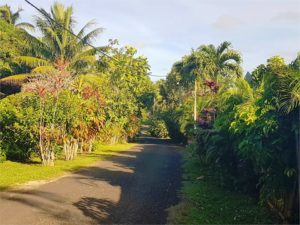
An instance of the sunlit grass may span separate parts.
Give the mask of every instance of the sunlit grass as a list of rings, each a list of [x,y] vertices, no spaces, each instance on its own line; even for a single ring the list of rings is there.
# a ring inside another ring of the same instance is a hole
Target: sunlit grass
[[[125,144],[106,145],[96,144],[95,147],[95,151],[92,152],[94,153],[81,155],[75,159],[71,161],[66,161],[62,159],[57,159],[55,162],[55,166],[42,166],[39,162],[37,158],[33,159],[33,162],[26,164],[17,162],[7,161],[0,163],[0,190],[6,189],[12,187],[14,187],[26,183],[30,181],[43,180],[54,178],[79,169],[89,165],[104,158],[114,154],[121,151],[126,151],[137,144],[131,143],[127,143]]]

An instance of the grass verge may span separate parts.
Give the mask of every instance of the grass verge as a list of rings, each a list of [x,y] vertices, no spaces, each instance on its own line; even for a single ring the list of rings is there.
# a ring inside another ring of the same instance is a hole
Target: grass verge
[[[238,193],[222,189],[216,182],[215,176],[214,172],[201,164],[199,158],[195,153],[193,145],[189,145],[184,154],[184,162],[183,166],[184,176],[184,180],[181,192],[182,196],[182,201],[177,205],[169,209],[168,223],[175,224],[268,224],[272,223],[267,210],[262,207],[251,197]]]
[[[131,143],[124,144],[106,145],[95,144],[95,150],[90,154],[79,155],[76,159],[70,161],[66,161],[62,159],[58,158],[55,162],[55,166],[43,166],[39,163],[38,159],[33,159],[33,162],[29,163],[21,163],[17,162],[7,161],[0,163],[0,190],[3,190],[21,185],[31,181],[45,180],[54,178],[79,169],[89,165],[106,157],[113,155],[118,152],[125,151],[136,145],[137,144]]]

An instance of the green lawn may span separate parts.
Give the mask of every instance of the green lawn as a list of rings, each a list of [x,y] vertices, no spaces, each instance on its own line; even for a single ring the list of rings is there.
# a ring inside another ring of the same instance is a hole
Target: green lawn
[[[131,143],[125,143],[127,144],[104,145],[96,144],[94,153],[77,156],[77,158],[71,161],[66,161],[61,159],[55,160],[55,166],[51,167],[43,166],[38,162],[38,159],[34,159],[32,163],[25,164],[17,162],[7,161],[0,163],[0,190],[2,190],[20,185],[30,181],[43,180],[54,178],[79,169],[89,165],[108,156],[112,155],[117,152],[125,151],[137,144]]]
[[[169,222],[175,224],[269,224],[273,222],[270,219],[269,213],[252,198],[242,194],[223,189],[217,185],[214,179],[215,176],[211,170],[201,164],[197,156],[194,154],[192,148],[186,150],[184,158],[185,162],[183,166],[184,172],[184,181],[182,189],[182,202],[173,207],[169,211]]]

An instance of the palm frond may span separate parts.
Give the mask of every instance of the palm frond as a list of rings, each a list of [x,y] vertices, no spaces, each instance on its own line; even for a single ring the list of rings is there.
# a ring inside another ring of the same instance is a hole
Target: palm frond
[[[232,87],[222,87],[219,92],[220,93],[218,99],[219,97],[220,106],[225,105],[224,102],[231,98],[235,99],[245,105],[251,104],[255,101],[256,97],[260,95],[259,91],[256,94],[247,81],[241,78],[237,78],[234,82]]]
[[[57,45],[59,53],[62,53],[65,46],[65,44],[64,44],[59,36],[59,33],[58,33],[50,27],[46,27],[44,31],[44,35],[46,35],[46,37],[51,38],[54,44],[55,43]]]
[[[28,53],[28,55],[32,55],[38,58],[50,59],[53,58],[53,51],[47,43],[45,43],[41,40],[27,33],[25,33],[25,41],[31,46],[32,46],[31,50]]]
[[[285,76],[280,76],[279,79],[279,83],[278,88],[279,86],[280,100],[280,111],[284,113],[284,114],[288,114],[289,113],[295,109],[300,106],[300,72],[298,71],[291,71]]]
[[[200,46],[197,50],[198,52],[202,52],[212,56],[215,56],[216,55],[216,51],[215,46],[211,45],[204,45]]]
[[[50,66],[51,64],[46,60],[30,56],[18,56],[20,57],[16,57],[15,60],[16,62],[27,65],[27,66],[31,67],[35,68],[33,67],[44,66]]]
[[[13,75],[0,79],[0,84],[19,84],[24,82],[30,75],[31,74],[16,74],[18,75]]]
[[[77,35],[80,39],[81,38],[85,35],[86,31],[86,30],[95,25],[96,25],[96,21],[94,20],[90,20],[92,21],[87,22],[81,29],[78,33]]]
[[[217,54],[220,55],[231,46],[231,43],[227,41],[224,41],[224,42],[220,44],[217,48]]]
[[[98,51],[105,51],[106,47],[98,47],[94,48],[90,48],[84,51],[79,52],[74,56],[74,60],[76,60],[76,58],[79,58],[87,56],[95,56]]]
[[[51,8],[50,13],[47,13],[43,8],[41,14],[35,17],[36,26],[42,34],[41,39],[27,38],[34,40],[31,55],[35,57],[20,57],[16,58],[16,62],[22,63],[36,69],[32,72],[38,72],[55,65],[58,61],[66,66],[64,68],[72,69],[76,68],[82,69],[87,71],[88,68],[93,68],[94,63],[96,60],[96,55],[97,51],[95,49],[91,49],[88,45],[94,40],[103,29],[100,28],[93,30],[86,34],[86,30],[95,22],[91,21],[80,30],[78,34],[83,40],[79,41],[69,33],[66,29],[73,31],[73,26],[75,22],[73,16],[73,7],[66,7],[62,4],[56,2]]]
[[[43,20],[48,22],[48,24],[52,24],[53,23],[51,19],[50,20],[51,16],[45,9],[40,9],[41,11],[40,16],[37,16],[34,18],[38,19]]]
[[[77,59],[75,62],[76,63],[81,62],[90,63],[92,64],[96,62],[96,57],[93,55],[87,55],[89,56],[85,56],[78,58]]]
[[[48,73],[56,70],[55,69],[53,66],[40,66],[35,68],[30,72],[35,73],[40,73],[40,74],[44,73]]]
[[[238,64],[239,64],[243,61],[242,60],[240,53],[234,50],[230,50],[225,53],[223,53],[220,57],[220,64],[223,64],[227,62],[228,61],[232,61]]]
[[[103,28],[98,28],[96,29],[95,29],[91,31],[83,37],[81,41],[79,43],[83,45],[84,46],[88,45],[86,44],[91,44],[94,39],[101,33],[103,32]]]
[[[31,31],[34,31],[35,29],[34,25],[31,24],[26,22],[21,22],[23,23],[16,24],[16,27]]]
[[[20,18],[20,12],[21,12],[24,10],[20,8],[14,13],[12,13],[11,18],[13,24],[17,24],[16,23]]]

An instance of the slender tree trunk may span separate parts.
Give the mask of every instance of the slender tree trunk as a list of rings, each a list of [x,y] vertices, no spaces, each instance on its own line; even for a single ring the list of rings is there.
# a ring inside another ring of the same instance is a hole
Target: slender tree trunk
[[[40,158],[42,162],[43,165],[45,161],[44,153],[43,155],[44,150],[43,141],[43,114],[44,106],[42,98],[40,101],[40,112],[39,129],[39,150]]]
[[[90,139],[89,142],[88,153],[91,153],[92,151],[92,149],[93,139]]]
[[[79,138],[78,140],[79,148],[79,153],[82,154],[83,152],[83,147],[84,143],[83,139]]]
[[[63,152],[64,150],[65,159],[66,161],[71,160],[72,160],[77,157],[78,149],[78,141],[76,139],[70,138],[72,139],[68,139],[64,141]]]

